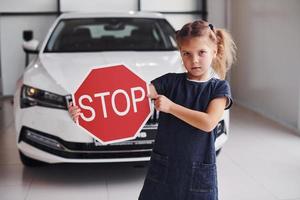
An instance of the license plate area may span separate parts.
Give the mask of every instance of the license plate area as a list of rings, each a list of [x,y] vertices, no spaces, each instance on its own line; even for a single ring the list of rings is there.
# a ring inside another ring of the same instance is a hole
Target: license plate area
[[[93,142],[95,146],[116,146],[131,145],[135,145],[150,144],[154,143],[154,139],[153,139],[150,137],[148,137],[148,133],[144,131],[140,132],[136,138],[137,139],[131,140],[120,142],[114,143],[103,145],[102,143],[97,140],[93,138]]]

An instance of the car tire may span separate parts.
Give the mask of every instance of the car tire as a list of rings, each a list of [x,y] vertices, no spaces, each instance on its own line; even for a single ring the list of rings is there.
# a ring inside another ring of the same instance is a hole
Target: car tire
[[[216,151],[216,156],[218,156],[220,154],[221,150],[222,149],[220,149]]]
[[[29,167],[37,167],[46,165],[47,163],[33,159],[29,157],[28,157],[25,155],[20,151],[19,150],[20,159],[23,165]]]

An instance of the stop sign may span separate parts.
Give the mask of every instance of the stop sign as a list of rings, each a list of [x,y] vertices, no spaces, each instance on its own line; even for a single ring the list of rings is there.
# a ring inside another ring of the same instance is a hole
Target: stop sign
[[[134,139],[145,124],[150,116],[150,100],[147,96],[148,92],[148,84],[124,65],[117,65],[115,66],[111,66],[103,67],[91,70],[87,76],[75,92],[73,96],[74,104],[81,108],[81,113],[77,123],[101,143],[106,144],[127,140]]]

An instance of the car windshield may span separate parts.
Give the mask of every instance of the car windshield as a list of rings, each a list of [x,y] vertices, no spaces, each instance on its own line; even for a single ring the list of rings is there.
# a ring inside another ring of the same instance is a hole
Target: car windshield
[[[57,25],[46,45],[44,52],[79,52],[102,51],[158,51],[175,50],[177,49],[175,39],[175,31],[165,19],[135,18],[83,18],[81,19],[65,19],[60,21]]]

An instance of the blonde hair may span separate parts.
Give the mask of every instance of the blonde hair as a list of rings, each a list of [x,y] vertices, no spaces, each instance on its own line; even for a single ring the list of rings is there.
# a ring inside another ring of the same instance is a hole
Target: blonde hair
[[[208,37],[211,42],[215,45],[217,53],[215,57],[212,62],[212,67],[217,74],[219,75],[220,79],[225,79],[226,73],[230,68],[236,59],[236,46],[230,34],[226,30],[222,29],[215,29],[212,25],[207,22],[203,20],[198,20],[193,22],[185,24],[180,30],[176,31],[176,41],[179,49],[183,41],[187,40],[193,37]]]

